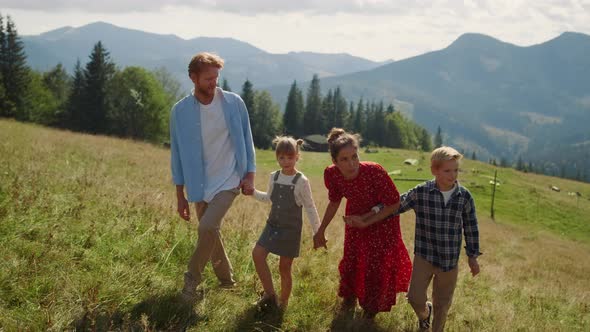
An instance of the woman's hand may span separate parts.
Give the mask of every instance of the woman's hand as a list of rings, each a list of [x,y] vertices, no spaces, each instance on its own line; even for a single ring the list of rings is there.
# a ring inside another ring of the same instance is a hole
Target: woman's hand
[[[349,215],[351,216],[347,216],[343,217],[346,224],[347,224],[355,228],[365,228],[369,226],[369,224],[365,222],[362,216],[354,215]]]
[[[325,237],[324,231],[322,230],[318,230],[318,232],[314,235],[313,239],[314,245],[314,249],[316,249],[322,247],[326,248],[327,250],[327,240]]]

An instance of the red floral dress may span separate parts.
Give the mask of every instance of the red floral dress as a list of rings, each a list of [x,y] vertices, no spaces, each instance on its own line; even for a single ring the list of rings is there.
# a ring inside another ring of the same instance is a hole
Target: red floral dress
[[[412,268],[411,262],[400,232],[399,215],[376,223],[364,229],[360,229],[345,225],[344,253],[339,265],[340,279],[339,296],[346,298],[353,297],[357,298],[361,307],[367,311],[376,312],[390,311],[392,306],[396,303],[396,294],[400,292],[407,292],[410,280]],[[383,167],[376,163],[370,162],[361,162],[358,176],[350,180],[345,179],[337,167],[333,165],[326,168],[324,172],[324,179],[330,201],[338,203],[344,196],[347,200],[346,207],[346,215],[361,215],[369,212],[372,207],[378,204],[391,205],[399,202],[399,193],[393,182]]]

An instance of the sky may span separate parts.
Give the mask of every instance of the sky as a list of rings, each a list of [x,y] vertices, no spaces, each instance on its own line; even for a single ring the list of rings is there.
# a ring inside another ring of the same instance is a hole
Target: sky
[[[324,53],[346,53],[376,61],[399,60],[446,47],[464,33],[482,33],[519,46],[527,46],[544,42],[566,31],[572,31],[590,34],[590,0],[544,0],[532,1],[510,0],[432,0],[406,0],[394,1],[372,0],[119,0],[82,1],[78,0],[0,0],[0,14],[11,16],[20,35],[34,35],[65,26],[77,27],[99,21],[110,23],[122,27],[162,34],[173,34],[185,39],[200,37],[229,37],[247,42],[270,53],[286,53],[292,51],[306,51]]]

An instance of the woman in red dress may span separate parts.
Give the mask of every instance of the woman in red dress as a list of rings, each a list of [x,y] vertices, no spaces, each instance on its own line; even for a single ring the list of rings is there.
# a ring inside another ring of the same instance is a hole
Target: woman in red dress
[[[360,162],[358,157],[359,137],[346,132],[342,129],[334,128],[329,135],[328,141],[333,164],[327,167],[324,172],[325,185],[328,189],[329,203],[324,214],[320,228],[314,237],[314,248],[326,246],[325,230],[338,210],[342,198],[346,197],[344,252],[339,265],[340,279],[339,296],[343,298],[341,310],[352,310],[358,301],[364,311],[362,316],[372,320],[377,313],[389,311],[396,302],[396,293],[407,292],[411,274],[411,262],[400,232],[399,216],[390,216],[399,206],[399,193],[389,175],[379,164],[371,162]],[[380,203],[384,207],[377,212],[371,209]]]

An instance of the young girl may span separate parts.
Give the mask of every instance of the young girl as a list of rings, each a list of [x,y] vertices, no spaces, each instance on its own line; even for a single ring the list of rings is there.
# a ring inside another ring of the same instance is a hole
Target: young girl
[[[274,138],[273,143],[276,147],[276,158],[281,169],[271,174],[267,192],[255,191],[254,197],[261,201],[272,202],[271,210],[265,227],[252,253],[256,270],[262,284],[264,291],[258,305],[262,308],[279,306],[283,311],[287,307],[292,287],[291,268],[294,258],[299,256],[302,225],[302,205],[305,209],[315,235],[319,226],[319,218],[315,204],[312,197],[311,189],[308,179],[299,171],[295,167],[299,157],[299,148],[303,142],[287,136],[282,136]],[[269,252],[280,256],[279,267],[281,283],[280,299],[277,299],[270,270],[266,260]]]
[[[378,312],[389,311],[396,302],[396,295],[400,292],[407,292],[412,268],[408,253],[401,236],[399,221],[399,216],[390,216],[399,206],[399,194],[393,182],[385,170],[379,164],[371,162],[360,162],[358,154],[359,136],[347,133],[343,129],[333,128],[329,135],[328,142],[333,164],[327,167],[324,172],[324,179],[328,192],[329,203],[327,207],[320,227],[314,238],[314,249],[326,245],[325,230],[335,215],[343,198],[347,199],[346,207],[344,249],[344,253],[339,265],[340,279],[339,295],[343,300],[341,308],[342,312],[349,312],[353,310],[357,300],[364,311],[363,316],[368,319],[373,319]],[[361,218],[372,225],[362,229],[353,227],[352,223]],[[371,208],[381,202],[384,208],[377,212]]]

